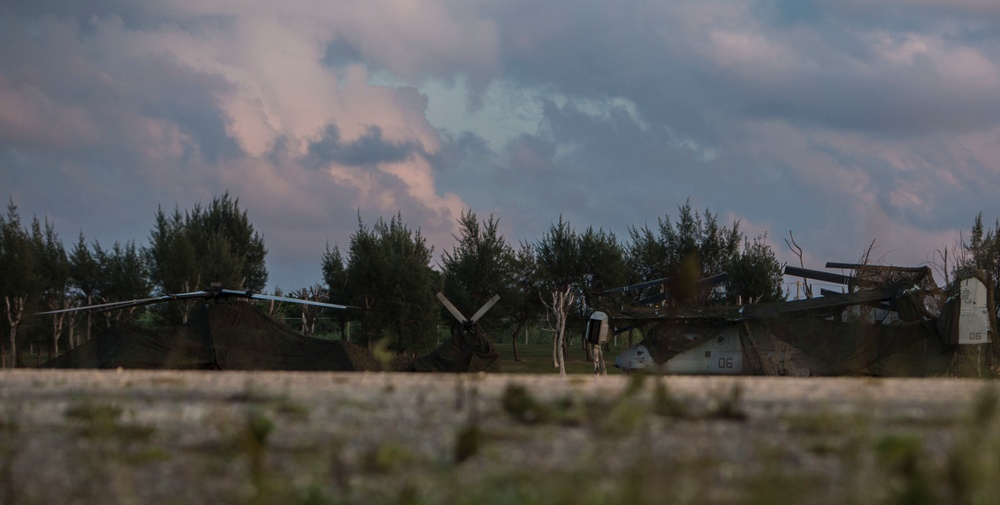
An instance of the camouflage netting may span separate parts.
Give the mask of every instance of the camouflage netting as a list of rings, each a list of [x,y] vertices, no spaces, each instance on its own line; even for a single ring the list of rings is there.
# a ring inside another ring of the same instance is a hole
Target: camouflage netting
[[[718,336],[726,324],[731,324],[724,320],[711,317],[707,316],[700,319],[687,319],[667,320],[651,324],[645,327],[644,336],[641,343],[648,349],[652,358],[658,363],[664,363],[681,353],[694,348]]]
[[[750,361],[759,363],[761,371],[770,375],[882,375],[905,376],[945,373],[948,362],[933,358],[944,355],[945,346],[928,327],[922,323],[902,324],[885,324],[853,323],[807,318],[794,319],[777,318],[756,321],[746,325],[743,337],[745,355],[750,353]],[[904,355],[914,359],[901,359]]]
[[[644,330],[643,344],[658,364],[719,336],[727,328],[737,327],[743,351],[743,373],[769,375],[835,375],[924,376],[947,375],[981,377],[989,373],[990,346],[957,345],[957,292],[938,289],[928,268],[913,269],[874,268],[860,272],[860,277],[880,288],[889,299],[838,298],[837,294],[828,295],[829,303],[800,301],[755,306],[640,308],[618,315],[625,324],[639,324]],[[997,346],[995,321],[990,317],[990,334],[994,336],[992,346]],[[991,290],[987,289],[990,296],[988,314],[995,314]]]
[[[189,324],[155,329],[143,328],[130,323],[116,325],[101,335],[43,364],[39,368],[98,368],[266,370],[313,371],[379,371],[383,367],[367,348],[339,340],[326,340],[306,337],[295,332],[247,302],[220,302],[199,306],[192,311]],[[450,339],[432,353],[416,360],[424,365],[421,371],[461,372],[492,370],[495,360],[489,361],[488,356],[497,356],[493,343],[486,339],[471,346],[462,339]]]
[[[446,341],[429,354],[420,357],[401,369],[406,371],[425,372],[445,371],[454,372],[500,372],[499,353],[490,339],[473,327],[464,329]]]
[[[951,353],[945,352],[948,348],[931,328],[922,322],[882,324],[841,322],[830,319],[779,317],[741,321],[662,320],[648,326],[642,343],[658,363],[663,363],[677,355],[715,338],[728,328],[736,324],[740,337],[744,362],[743,373],[754,375],[802,376],[863,375],[921,376],[948,374]]]

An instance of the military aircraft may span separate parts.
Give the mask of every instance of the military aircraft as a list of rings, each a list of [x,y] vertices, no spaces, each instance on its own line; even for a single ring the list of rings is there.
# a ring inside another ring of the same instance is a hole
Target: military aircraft
[[[99,368],[339,371],[384,371],[473,372],[499,370],[498,354],[488,338],[467,332],[454,335],[428,354],[418,358],[398,359],[391,363],[382,363],[369,348],[341,340],[329,340],[307,337],[296,332],[266,314],[247,300],[277,301],[335,309],[351,309],[351,306],[226,289],[214,285],[204,290],[127,301],[106,303],[37,313],[41,315],[87,310],[108,311],[182,300],[205,299],[205,303],[197,304],[191,309],[187,324],[152,328],[143,327],[127,321],[115,324],[107,331],[77,347],[43,364],[38,368]],[[474,318],[480,318],[489,307],[483,307]]]
[[[845,285],[843,292],[822,289],[820,297],[771,303],[719,306],[669,306],[648,303],[648,296],[639,304],[608,312],[613,325],[642,328],[644,340],[615,357],[615,366],[625,371],[643,370],[671,374],[686,374],[826,376],[841,375],[890,376],[983,375],[993,333],[992,322],[997,315],[983,275],[972,275],[954,284],[949,291],[937,288],[929,268],[828,263],[826,267],[853,270],[853,276],[786,266],[784,274]],[[700,287],[710,287],[716,280],[705,280]],[[641,289],[665,284],[652,281]]]

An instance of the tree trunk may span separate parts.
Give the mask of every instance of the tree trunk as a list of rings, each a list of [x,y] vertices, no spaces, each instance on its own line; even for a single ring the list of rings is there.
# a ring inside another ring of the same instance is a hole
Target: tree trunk
[[[59,339],[61,336],[67,313],[52,314],[53,319],[52,321],[53,335],[52,333],[53,343],[50,355],[50,360],[52,355],[59,355]],[[70,303],[69,300],[64,300],[61,308],[69,308]],[[56,309],[61,307],[52,307]]]
[[[69,349],[73,349],[77,344],[76,340],[77,336],[76,332],[77,320],[76,316],[69,316],[68,333],[68,343]]]
[[[17,350],[17,332],[26,302],[27,294],[20,297],[5,296],[5,301],[7,312],[7,316],[10,329],[11,359],[12,368],[16,368],[20,360]]]
[[[565,329],[568,310],[573,303],[574,297],[571,291],[573,286],[567,286],[564,291],[553,291],[551,305],[545,302],[544,297],[541,301],[545,304],[552,317],[549,321],[551,330],[553,333],[553,356],[554,366],[559,368],[561,377],[566,375],[565,363],[566,349]]]
[[[553,346],[552,350],[553,368],[559,368],[559,348],[560,350],[559,342],[559,338],[558,331],[553,331]]]
[[[557,313],[558,357],[558,363],[561,377],[566,375],[565,361],[567,344],[565,334],[566,323],[568,312],[568,307],[572,304],[573,298],[570,287],[567,287],[565,292],[561,292],[554,293],[554,303]]]
[[[319,314],[314,314],[311,309],[303,309],[301,313],[302,333],[307,337],[312,337],[315,331],[316,322]]]
[[[524,326],[524,322],[520,322],[517,327],[512,334],[512,342],[514,361],[516,362],[520,361],[517,348],[517,340],[518,334]]]
[[[86,341],[91,340],[91,335],[93,323],[92,315],[91,311],[87,310],[86,313],[86,325],[84,334]],[[88,305],[90,299],[88,297]]]

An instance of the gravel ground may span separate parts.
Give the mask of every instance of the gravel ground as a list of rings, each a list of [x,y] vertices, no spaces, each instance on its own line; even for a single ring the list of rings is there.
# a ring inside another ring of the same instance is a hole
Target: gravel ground
[[[739,377],[625,377],[360,373],[81,371],[0,371],[0,503],[598,503],[761,503],[806,500],[815,504],[892,500],[918,490],[938,500],[962,502],[967,496],[983,496],[997,503],[1000,441],[996,411],[997,382],[960,379],[894,379]]]

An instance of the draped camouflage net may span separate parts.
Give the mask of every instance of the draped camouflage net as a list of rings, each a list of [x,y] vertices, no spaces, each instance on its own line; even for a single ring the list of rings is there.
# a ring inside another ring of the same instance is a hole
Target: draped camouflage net
[[[476,338],[463,334],[448,339],[432,352],[415,359],[398,359],[385,365],[367,348],[341,340],[328,340],[306,337],[292,330],[249,303],[236,301],[200,304],[191,313],[188,324],[161,328],[146,328],[130,323],[117,324],[99,336],[39,366],[40,368],[151,369],[285,370],[292,371],[380,371],[385,368],[402,371],[459,372],[499,371],[499,356],[492,342],[484,336]]]
[[[858,270],[843,293],[825,292],[823,297],[767,304],[731,306],[673,307],[630,307],[614,315],[619,325],[641,327],[644,335],[642,342],[657,363],[664,363],[682,353],[698,347],[735,327],[740,339],[743,355],[743,373],[754,375],[829,376],[838,375],[893,376],[951,376],[982,377],[989,374],[993,347],[998,345],[994,317],[989,317],[989,331],[993,336],[991,345],[958,345],[958,302],[961,297],[958,282],[944,289],[937,287],[929,268],[872,267]],[[992,289],[988,289],[988,314],[995,314]],[[988,286],[986,276],[974,272],[974,276]]]

